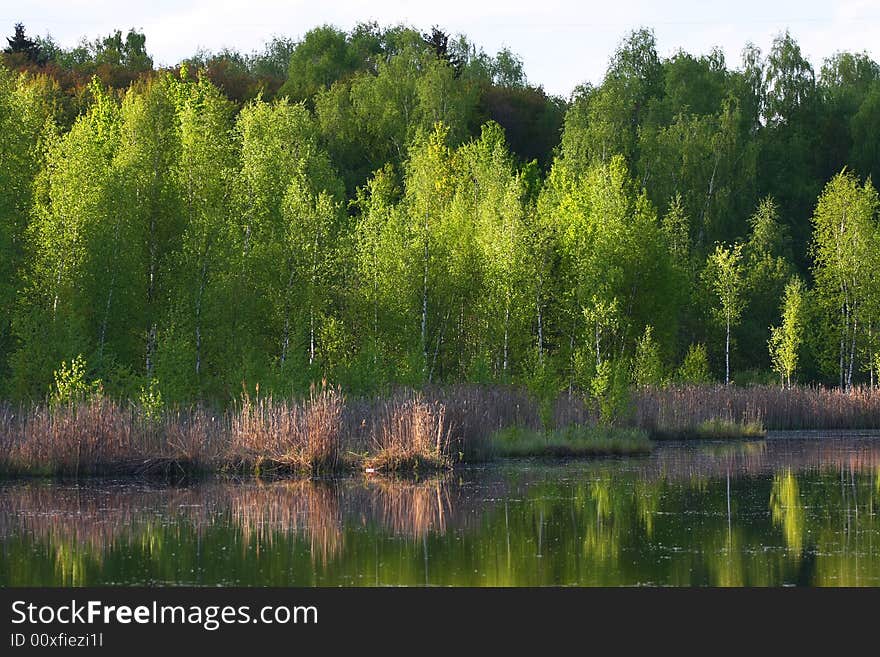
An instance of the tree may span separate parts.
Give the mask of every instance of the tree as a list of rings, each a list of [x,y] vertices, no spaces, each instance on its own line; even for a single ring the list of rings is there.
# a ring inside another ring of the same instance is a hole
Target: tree
[[[678,382],[686,384],[702,384],[709,383],[712,379],[710,371],[707,352],[705,346],[701,344],[691,344],[676,374],[675,378]]]
[[[719,307],[715,309],[716,315],[723,323],[725,330],[725,384],[730,384],[730,350],[731,328],[739,323],[745,306],[743,293],[744,287],[743,249],[741,244],[737,244],[732,247],[728,247],[719,244],[709,257],[704,275],[708,283],[718,297]]]
[[[449,47],[449,36],[437,26],[432,26],[430,33],[422,34],[422,38],[425,44],[433,53],[436,58],[444,61],[452,67],[457,77],[461,70],[462,63]]]
[[[771,362],[774,371],[779,374],[785,386],[791,387],[791,379],[797,367],[800,347],[803,341],[804,322],[805,288],[800,278],[795,277],[790,280],[786,286],[781,312],[782,316],[782,323],[771,328],[769,343]]]
[[[132,231],[126,261],[134,270],[130,288],[125,292],[131,297],[125,317],[126,331],[133,342],[129,366],[152,382],[155,378],[159,340],[169,329],[174,288],[173,271],[177,246],[184,230],[181,207],[174,176],[174,168],[180,156],[176,105],[177,84],[170,75],[150,82],[141,89],[129,89],[121,105],[120,147],[114,163],[120,179],[121,213],[126,215]],[[123,317],[122,313],[114,313],[114,319]]]
[[[345,33],[329,25],[324,25],[310,30],[296,46],[290,57],[287,80],[280,90],[278,95],[287,97],[296,102],[310,99],[318,92],[328,88],[335,82],[353,73],[362,64],[351,49]]]
[[[106,366],[108,323],[113,311],[113,293],[117,280],[112,273],[126,268],[122,246],[126,241],[127,227],[124,214],[119,211],[118,179],[112,166],[119,147],[119,115],[117,103],[96,80],[89,89],[95,101],[89,111],[80,117],[68,133],[50,141],[46,155],[47,165],[39,177],[33,221],[29,227],[29,240],[34,253],[28,272],[29,290],[16,321],[20,344],[15,360],[18,377],[31,383],[23,387],[31,394],[35,388],[44,390],[53,370],[61,360],[81,353],[98,354],[99,367]]]
[[[743,257],[745,276],[745,290],[749,311],[744,318],[739,330],[740,357],[765,369],[770,364],[766,359],[765,346],[769,338],[769,327],[778,315],[779,301],[782,297],[787,282],[795,272],[791,260],[787,228],[779,220],[778,207],[772,198],[768,197],[761,200],[756,210],[748,220],[751,230],[749,237],[743,248]]]
[[[183,224],[174,261],[171,265],[171,279],[175,281],[173,318],[165,335],[160,337],[158,366],[161,380],[177,382],[177,394],[189,395],[211,391],[214,384],[221,385],[231,358],[229,352],[237,347],[231,337],[235,317],[226,267],[230,260],[233,232],[231,217],[234,168],[234,153],[231,135],[231,104],[203,75],[192,81],[183,70],[181,80],[174,88],[178,148],[172,168],[172,178],[180,205]]]
[[[473,282],[474,325],[461,335],[459,349],[466,349],[468,344],[474,345],[475,359],[480,365],[490,363],[494,379],[507,379],[529,341],[524,336],[527,319],[523,312],[525,287],[523,278],[525,238],[522,200],[523,190],[505,141],[503,130],[496,123],[484,124],[481,138],[464,145],[456,152],[457,188],[451,211],[463,234],[468,223],[474,225],[474,268],[466,274]]]
[[[615,155],[622,155],[631,168],[638,160],[638,131],[652,100],[662,94],[662,67],[656,51],[656,42],[653,31],[642,29],[631,33],[622,40],[611,60],[602,85],[597,88],[586,86],[575,89],[571,107],[565,118],[565,128],[562,138],[562,151],[570,166],[583,170],[595,160],[606,162]]]
[[[819,199],[812,219],[814,234],[811,252],[814,260],[813,274],[816,282],[816,291],[826,316],[831,335],[836,334],[839,386],[846,390],[851,388],[859,337],[869,323],[865,313],[867,300],[871,297],[870,275],[878,245],[876,214],[880,202],[877,192],[869,180],[862,186],[851,171],[844,170],[827,184]]]
[[[771,50],[768,56],[765,69],[766,101],[763,118],[769,123],[785,123],[795,118],[798,112],[808,109],[814,100],[815,86],[815,75],[812,67],[802,54],[799,46],[787,31],[774,38]]]
[[[677,295],[671,261],[654,208],[632,180],[622,157],[618,156],[606,163],[596,162],[582,175],[574,174],[563,161],[555,163],[539,200],[539,212],[558,227],[559,241],[561,303],[564,307],[572,377],[578,378],[592,371],[606,359],[631,353],[635,339],[648,323],[664,328],[657,340],[668,341],[676,330]]]
[[[637,386],[660,386],[663,382],[663,366],[657,343],[653,340],[653,326],[647,325],[644,332],[637,342],[635,352],[633,378]]]
[[[870,88],[850,123],[852,146],[849,158],[851,163],[862,176],[870,176],[872,180],[880,180],[880,82],[875,82]]]
[[[3,52],[10,54],[20,53],[29,61],[38,64],[45,63],[46,59],[40,48],[38,43],[26,36],[24,26],[21,22],[14,25],[14,37],[7,37],[8,46]]]
[[[447,231],[448,206],[454,191],[451,153],[446,143],[448,128],[438,123],[433,131],[419,140],[407,164],[404,202],[406,227],[405,238],[406,267],[409,283],[417,298],[419,323],[418,342],[423,380],[432,381],[444,335],[447,331],[452,310],[449,306],[455,303],[455,297],[447,292],[457,281],[446,266],[451,235]]]
[[[92,45],[95,63],[99,65],[105,64],[125,68],[135,72],[152,70],[153,63],[145,48],[146,36],[142,33],[130,28],[123,39],[121,30],[117,30],[102,39],[96,40]]]
[[[45,91],[55,91],[23,76],[17,77],[0,65],[0,380],[9,381],[10,356],[18,347],[13,325],[16,306],[21,299],[20,292],[25,288],[27,271],[32,263],[32,254],[28,246],[28,235],[34,207],[34,180],[42,166],[42,151],[37,147],[42,138],[48,139],[53,133],[52,110]],[[6,387],[0,383],[0,395]]]

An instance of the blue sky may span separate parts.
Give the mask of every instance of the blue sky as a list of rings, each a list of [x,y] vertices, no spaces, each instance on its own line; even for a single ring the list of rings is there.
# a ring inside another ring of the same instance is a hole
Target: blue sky
[[[464,33],[491,54],[505,45],[522,56],[529,81],[543,85],[548,92],[567,96],[577,83],[600,81],[614,47],[628,30],[643,26],[654,28],[661,55],[669,55],[679,48],[698,54],[717,46],[723,49],[729,64],[738,65],[743,45],[750,40],[766,52],[776,34],[788,28],[818,71],[822,59],[840,50],[867,51],[875,60],[880,59],[880,3],[876,0],[842,0],[838,2],[746,0],[730,3],[683,1],[611,0],[597,3],[562,0],[505,1],[491,0],[435,0],[431,2],[388,0],[151,0],[134,3],[105,0],[0,0],[0,23],[8,34],[15,22],[23,22],[31,35],[51,33],[63,46],[74,46],[83,35],[91,39],[117,29],[142,28],[147,36],[147,47],[157,64],[170,65],[195,52],[199,47],[211,50],[232,47],[247,52],[259,49],[274,33],[297,37],[312,27],[327,22],[346,29],[363,20],[375,20],[384,25],[404,22],[424,30],[435,24],[452,33]]]

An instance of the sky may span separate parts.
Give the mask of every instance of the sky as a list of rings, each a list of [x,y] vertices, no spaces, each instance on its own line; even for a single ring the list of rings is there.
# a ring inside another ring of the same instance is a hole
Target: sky
[[[840,50],[863,51],[880,61],[880,3],[876,0],[781,0],[742,0],[726,3],[688,1],[608,0],[597,2],[562,0],[435,0],[431,2],[388,0],[151,0],[134,3],[111,0],[0,0],[0,32],[11,34],[14,23],[23,22],[29,35],[51,34],[64,48],[76,45],[82,36],[92,39],[132,27],[145,31],[147,49],[157,65],[174,65],[200,48],[215,51],[228,47],[247,53],[260,49],[274,34],[298,38],[312,27],[329,23],[348,30],[360,21],[376,20],[380,25],[409,24],[425,32],[434,24],[450,34],[462,33],[491,55],[506,46],[522,57],[529,82],[542,85],[546,91],[566,98],[578,83],[600,83],[609,59],[623,36],[634,28],[653,27],[661,56],[669,56],[679,49],[700,55],[717,46],[723,50],[729,66],[738,66],[743,46],[751,40],[766,53],[776,35],[788,28],[818,72],[824,58]]]

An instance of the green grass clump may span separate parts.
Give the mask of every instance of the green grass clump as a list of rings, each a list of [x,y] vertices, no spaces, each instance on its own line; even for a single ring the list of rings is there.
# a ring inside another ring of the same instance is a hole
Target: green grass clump
[[[651,451],[651,443],[646,432],[636,428],[624,428],[571,425],[562,429],[546,432],[538,431],[519,426],[508,427],[495,432],[491,438],[494,455],[502,457],[525,457],[530,456],[563,457],[576,457],[610,455],[627,455],[644,454]]]
[[[677,429],[660,429],[652,432],[651,438],[657,440],[729,440],[762,438],[766,436],[766,431],[761,423],[752,421],[748,422],[737,422],[729,420],[715,419],[706,421],[694,426]]]

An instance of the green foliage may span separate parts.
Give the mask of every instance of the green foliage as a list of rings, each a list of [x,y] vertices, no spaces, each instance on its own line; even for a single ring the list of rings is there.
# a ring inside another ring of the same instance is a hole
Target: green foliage
[[[658,346],[653,337],[653,327],[648,325],[636,344],[633,366],[633,380],[637,386],[658,386],[662,384],[665,378],[663,365]]]
[[[790,388],[792,376],[797,368],[799,353],[803,340],[804,321],[805,287],[799,278],[793,278],[786,286],[782,309],[782,323],[771,328],[769,345],[773,370],[779,374],[785,384]]]
[[[871,327],[878,300],[877,256],[880,243],[876,215],[880,202],[878,195],[870,180],[860,185],[857,177],[850,171],[844,171],[829,181],[820,197],[813,216],[814,233],[812,249],[816,297],[824,313],[826,324],[831,335],[829,354],[826,358],[826,371],[833,371],[837,367],[840,387],[849,389],[852,385],[858,342],[862,339],[865,329]],[[838,348],[835,359],[833,355],[835,343]]]
[[[701,384],[708,383],[712,381],[706,348],[701,344],[691,344],[680,366],[676,372],[675,378],[676,382],[687,384]]]
[[[818,80],[791,35],[780,35],[766,55],[749,45],[737,70],[718,52],[660,57],[651,31],[637,30],[621,40],[601,85],[579,88],[568,105],[525,80],[522,61],[507,49],[491,57],[462,37],[366,23],[347,31],[323,25],[297,41],[278,36],[260,53],[197,53],[174,74],[154,72],[143,33],[117,31],[69,50],[16,29],[0,75],[0,395],[42,396],[59,362],[81,352],[111,395],[137,394],[139,382],[159,379],[168,402],[205,398],[225,402],[258,384],[278,395],[301,393],[324,376],[362,394],[406,384],[472,381],[526,384],[541,401],[563,389],[593,395],[608,424],[625,412],[625,385],[663,385],[665,359],[688,352],[674,380],[709,381],[708,343],[719,364],[723,331],[725,374],[775,370],[784,380],[874,382],[880,350],[880,237],[877,193],[867,175],[880,175],[880,68],[865,54],[839,53],[824,62]],[[796,277],[816,283],[813,290],[785,286]],[[50,66],[33,61],[34,46]],[[541,413],[550,427],[552,408]]]
[[[94,395],[100,394],[102,390],[102,384],[99,379],[89,382],[86,377],[87,370],[86,363],[82,355],[78,355],[69,361],[63,361],[60,366],[54,373],[54,384],[50,391],[49,400],[53,406],[70,405],[83,401]]]
[[[743,248],[741,244],[737,244],[732,247],[727,247],[719,244],[709,257],[704,272],[704,278],[717,297],[718,305],[713,309],[716,320],[725,327],[725,383],[730,383],[730,367],[729,360],[731,336],[731,328],[739,323],[745,307],[744,292]]]
[[[163,411],[165,407],[158,381],[157,379],[151,379],[148,386],[142,386],[138,395],[137,400],[138,409],[147,423],[156,423],[161,420]]]
[[[601,424],[605,426],[611,426],[620,421],[624,420],[629,411],[630,400],[628,363],[616,361],[606,360],[597,365],[595,374],[590,383],[590,391],[599,408],[599,419]]]

